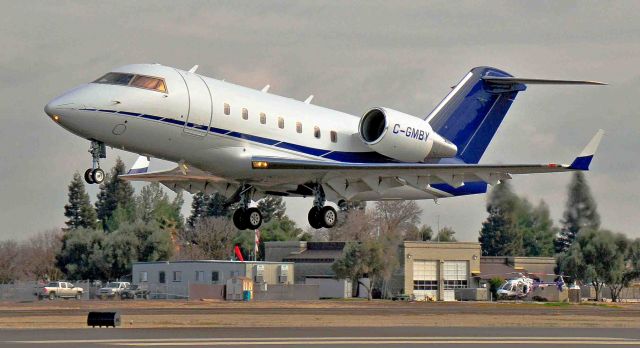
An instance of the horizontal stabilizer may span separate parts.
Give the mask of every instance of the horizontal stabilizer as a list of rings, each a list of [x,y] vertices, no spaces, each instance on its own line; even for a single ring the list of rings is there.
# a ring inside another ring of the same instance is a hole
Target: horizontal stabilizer
[[[127,173],[128,174],[136,174],[145,173],[147,172],[149,167],[150,161],[149,157],[145,156],[139,156],[137,160],[136,160],[131,168]]]
[[[540,79],[525,78],[509,77],[505,77],[485,76],[481,78],[487,82],[498,84],[505,84],[505,85],[522,83],[520,84],[538,84],[561,85],[608,85],[606,83],[595,81],[569,80]]]

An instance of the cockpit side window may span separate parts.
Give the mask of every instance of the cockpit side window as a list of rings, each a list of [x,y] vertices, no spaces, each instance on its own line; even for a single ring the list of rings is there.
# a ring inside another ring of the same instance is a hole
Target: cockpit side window
[[[117,73],[113,72],[109,72],[103,76],[93,82],[96,83],[107,84],[122,85],[128,85],[133,78],[135,74]]]
[[[148,76],[136,75],[131,84],[131,86],[141,88],[155,90],[166,94],[166,87],[163,79]]]

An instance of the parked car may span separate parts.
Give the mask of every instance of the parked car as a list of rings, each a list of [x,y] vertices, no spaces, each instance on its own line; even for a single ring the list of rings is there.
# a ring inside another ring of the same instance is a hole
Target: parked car
[[[45,298],[52,300],[56,298],[74,298],[80,300],[84,292],[83,288],[74,286],[74,284],[68,282],[58,281],[53,281],[55,282],[50,282],[46,285],[42,287],[37,289],[36,296],[41,300]]]
[[[139,285],[132,284],[121,293],[121,297],[123,300],[126,299],[135,299],[139,298],[147,300],[150,298],[150,294],[149,290],[141,288]]]
[[[130,282],[110,282],[104,287],[100,288],[98,292],[98,296],[102,299],[111,298],[122,297],[122,293],[130,286]]]

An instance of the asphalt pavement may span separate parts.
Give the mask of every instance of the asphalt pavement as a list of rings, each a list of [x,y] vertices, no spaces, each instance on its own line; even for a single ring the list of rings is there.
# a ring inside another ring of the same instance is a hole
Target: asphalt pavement
[[[303,328],[192,328],[146,329],[105,328],[99,329],[26,329],[18,330],[0,329],[0,347],[107,347],[122,346],[203,347],[207,346],[224,347],[257,347],[261,346],[276,347],[365,347],[369,346],[386,347],[476,347],[561,347],[640,346],[640,330],[636,329],[587,328],[467,327],[444,328],[440,327],[413,327]]]

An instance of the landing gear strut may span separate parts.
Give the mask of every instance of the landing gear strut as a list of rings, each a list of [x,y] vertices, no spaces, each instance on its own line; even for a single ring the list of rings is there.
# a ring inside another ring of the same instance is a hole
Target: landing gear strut
[[[235,226],[240,230],[249,229],[254,230],[260,227],[262,222],[262,217],[261,213],[258,208],[253,207],[249,207],[251,200],[251,195],[253,191],[253,186],[248,185],[242,189],[239,194],[240,199],[241,207],[236,210],[233,215],[233,221]]]
[[[92,157],[92,168],[87,169],[84,174],[85,181],[89,184],[100,184],[104,181],[105,177],[105,173],[100,167],[99,162],[101,158],[106,158],[106,148],[104,143],[93,140],[90,147],[89,152]]]
[[[318,185],[314,190],[314,201],[313,206],[310,210],[308,214],[308,221],[311,226],[316,229],[323,228],[331,228],[335,226],[338,220],[338,216],[336,211],[333,207],[329,206],[325,206],[326,199],[323,190],[322,192],[322,187]]]

